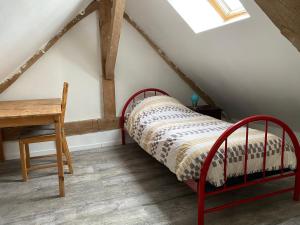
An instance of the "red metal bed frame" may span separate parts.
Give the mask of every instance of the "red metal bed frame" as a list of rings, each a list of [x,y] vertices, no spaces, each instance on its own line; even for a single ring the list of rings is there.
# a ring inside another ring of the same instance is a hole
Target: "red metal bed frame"
[[[247,203],[287,192],[294,191],[294,201],[300,201],[300,148],[298,140],[293,131],[285,123],[278,119],[271,116],[263,115],[254,115],[246,118],[234,124],[225,131],[217,140],[209,152],[207,157],[200,171],[200,176],[199,180],[190,180],[185,182],[193,191],[197,192],[198,198],[198,225],[204,225],[204,214],[235,206],[243,203]],[[227,141],[229,136],[235,131],[242,127],[246,127],[245,144],[245,155],[244,168],[243,183],[240,184],[227,186],[226,184],[216,190],[208,192],[206,190],[206,178],[211,163],[220,146],[225,142],[224,173],[224,180],[227,181]],[[283,189],[265,194],[255,196],[230,202],[223,205],[205,209],[205,200],[207,196],[215,195],[255,185],[286,178],[295,176],[295,183],[293,187]],[[254,180],[248,181],[247,168],[248,154],[248,136],[249,124],[255,122],[264,122],[265,126],[264,151],[264,155],[262,169],[262,177]],[[281,159],[281,167],[279,174],[271,176],[266,176],[267,141],[267,138],[269,123],[273,123],[282,128]],[[123,108],[120,120],[120,124],[122,136],[122,144],[125,145],[125,129],[124,127],[126,110],[131,103],[133,103],[138,96],[142,95],[143,99],[147,97],[147,93],[151,93],[155,95],[158,93],[162,95],[168,95],[167,93],[159,89],[153,88],[149,88],[138,91],[128,99]],[[297,169],[294,171],[288,171],[284,170],[284,150],[286,138],[286,134],[289,136],[294,148],[297,161]]]

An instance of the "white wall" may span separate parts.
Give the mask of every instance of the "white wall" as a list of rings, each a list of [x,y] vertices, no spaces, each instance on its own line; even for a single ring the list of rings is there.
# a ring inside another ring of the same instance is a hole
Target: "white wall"
[[[8,1],[0,1],[0,27],[1,31],[0,40],[0,81],[13,72],[38,50],[43,45],[49,40],[49,37],[53,36],[72,18],[92,0],[71,0],[67,1],[55,0],[42,1],[38,0],[10,0]]]
[[[0,95],[0,100],[25,99],[39,98],[60,97],[63,82],[68,81],[70,85],[66,117],[66,121],[73,121],[98,118],[102,116],[101,86],[100,71],[101,73],[99,38],[99,34],[97,18],[97,14],[93,13],[86,18],[71,30],[35,64],[8,89]],[[171,70],[137,32],[128,24],[124,21],[120,42],[119,50],[116,67],[116,92],[117,114],[118,116],[125,101],[131,94],[140,89],[148,87],[156,87],[161,88],[182,101],[188,103],[192,92],[188,86],[180,80],[176,74]],[[77,150],[116,144],[120,144],[120,132],[117,130],[105,132],[69,137],[68,140],[71,150]],[[8,158],[13,158],[18,157],[18,146],[16,142],[7,142],[5,145],[6,154]],[[33,151],[35,155],[43,152],[45,153],[53,150],[53,144],[43,144],[33,145]]]
[[[272,114],[284,120],[296,130],[300,132],[300,102],[298,98],[300,78],[300,54],[272,23],[253,0],[243,0],[244,5],[252,18],[202,33],[195,34],[183,20],[165,0],[127,0],[127,10],[129,14],[170,57],[173,61],[189,75],[234,119],[261,113]],[[6,91],[0,95],[0,100],[57,97],[61,94],[62,84],[66,79],[70,84],[70,93],[66,120],[70,121],[99,118],[102,112],[100,94],[101,92],[99,34],[96,14],[94,13],[82,21],[68,33],[47,53]],[[19,7],[23,9],[27,7],[31,10],[27,17],[19,11],[6,11],[4,6],[17,4],[16,0],[0,2],[0,27],[1,31],[0,42],[0,79],[29,56],[33,49],[38,48],[52,36],[47,32],[47,28],[55,34],[66,21],[62,19],[62,15],[70,15],[78,11],[79,6],[89,1],[72,0],[72,6],[56,0],[51,1],[53,5],[39,1],[18,1]],[[124,22],[116,68],[116,91],[117,113],[119,113],[123,103],[130,94],[143,87],[160,87],[184,102],[188,102],[192,92],[160,58],[134,29]],[[119,131],[112,131],[68,138],[72,150],[119,143]],[[57,20],[50,26],[47,19],[35,14],[36,10],[47,13],[46,7]],[[18,147],[15,142],[6,143],[6,153],[11,157],[16,157]],[[36,151],[47,151],[54,148],[51,144],[33,146]],[[64,5],[64,13],[57,9]],[[40,37],[45,31],[47,35]],[[55,17],[58,11],[60,16]],[[40,4],[39,8],[33,7]]]
[[[218,28],[197,34],[194,33],[181,17],[167,1],[163,0],[150,1],[146,0],[128,0],[126,9],[128,13],[183,71],[187,74],[201,87],[234,119],[239,119],[254,114],[269,114],[274,115],[284,120],[297,131],[300,131],[300,106],[299,95],[300,73],[300,54],[296,49],[280,32],[253,0],[241,0],[251,17],[247,19]]]

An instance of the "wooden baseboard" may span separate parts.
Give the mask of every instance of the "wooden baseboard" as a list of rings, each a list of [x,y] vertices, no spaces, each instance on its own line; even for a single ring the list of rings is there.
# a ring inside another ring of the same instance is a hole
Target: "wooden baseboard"
[[[115,117],[117,118],[107,119],[94,119],[78,121],[70,122],[65,123],[65,132],[67,136],[76,135],[99,132],[100,131],[104,131],[108,130],[119,129],[119,117]],[[4,141],[8,141],[17,140],[22,129],[22,127],[15,127],[13,128],[4,128],[3,131],[3,139]]]

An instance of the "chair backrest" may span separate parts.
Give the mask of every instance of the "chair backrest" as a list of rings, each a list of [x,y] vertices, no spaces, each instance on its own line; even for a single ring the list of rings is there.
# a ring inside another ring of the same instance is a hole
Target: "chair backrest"
[[[62,97],[61,110],[62,108],[62,122],[64,122],[65,116],[66,106],[67,102],[68,88],[69,84],[66,82],[64,82]]]

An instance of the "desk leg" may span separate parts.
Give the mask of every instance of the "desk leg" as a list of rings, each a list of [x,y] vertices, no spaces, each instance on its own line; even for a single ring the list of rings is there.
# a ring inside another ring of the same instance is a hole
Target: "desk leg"
[[[58,173],[59,183],[59,193],[60,197],[64,197],[65,196],[64,179],[63,159],[62,156],[62,131],[61,120],[60,116],[58,116],[56,122],[55,120],[56,138],[56,142],[57,160]]]
[[[0,162],[4,162],[5,160],[4,152],[3,143],[2,134],[2,130],[0,127]]]

